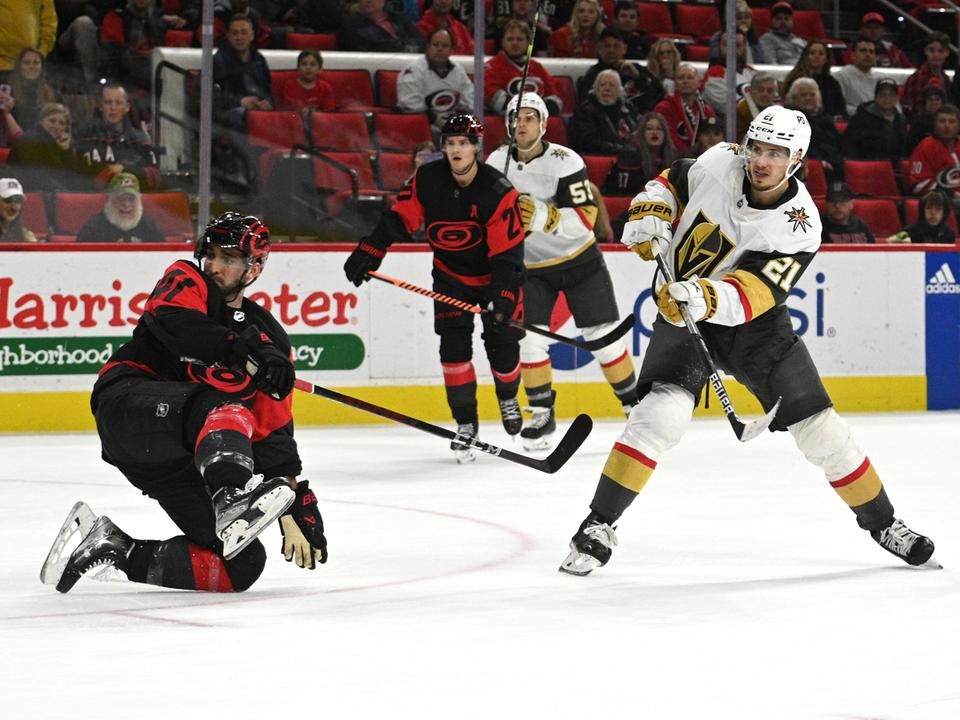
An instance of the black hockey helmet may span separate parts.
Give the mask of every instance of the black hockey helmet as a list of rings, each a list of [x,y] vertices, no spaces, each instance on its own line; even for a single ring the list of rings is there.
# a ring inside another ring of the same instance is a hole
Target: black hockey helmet
[[[484,126],[477,118],[472,115],[465,113],[457,113],[449,117],[444,124],[441,133],[441,144],[447,137],[460,136],[465,136],[474,144],[478,144],[484,136]]]
[[[269,254],[271,239],[269,228],[256,217],[235,212],[225,212],[210,222],[196,242],[194,253],[196,259],[201,260],[205,257],[209,243],[225,248],[238,248],[250,264],[257,263],[263,266]]]

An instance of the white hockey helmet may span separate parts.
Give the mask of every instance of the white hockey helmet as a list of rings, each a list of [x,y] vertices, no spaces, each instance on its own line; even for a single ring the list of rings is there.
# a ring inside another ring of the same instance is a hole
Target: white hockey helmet
[[[504,115],[508,130],[512,127],[515,115],[519,107],[534,109],[538,113],[540,120],[540,133],[537,139],[538,142],[546,132],[549,112],[544,101],[538,94],[531,92],[523,92],[514,96],[509,102],[505,110]]]
[[[805,115],[801,112],[776,105],[764,109],[750,124],[745,137],[744,145],[748,150],[751,141],[759,141],[787,148],[790,156],[790,162],[786,174],[787,179],[793,175],[800,167],[808,149],[811,137],[811,128]],[[749,165],[749,152],[745,157],[745,162]]]

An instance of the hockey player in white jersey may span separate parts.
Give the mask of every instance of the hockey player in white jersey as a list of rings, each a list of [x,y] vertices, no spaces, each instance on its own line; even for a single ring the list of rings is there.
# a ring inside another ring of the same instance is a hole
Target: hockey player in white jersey
[[[911,565],[932,564],[933,541],[910,530],[896,515],[876,469],[855,442],[845,420],[837,414],[802,339],[796,336],[784,301],[819,248],[821,230],[818,212],[805,187],[794,178],[810,142],[810,128],[802,113],[776,106],[765,109],[749,126],[744,147],[721,142],[696,160],[682,159],[652,181],[633,200],[621,241],[647,261],[661,253],[677,281],[670,283],[659,282],[655,288],[659,312],[638,379],[639,405],[631,412],[626,427],[609,454],[585,520],[574,535],[560,571],[583,576],[607,562],[617,541],[613,526],[647,482],[663,455],[682,438],[708,376],[706,364],[679,311],[682,303],[701,332],[717,365],[745,385],[768,412],[782,398],[770,430],[789,431],[804,457],[822,470],[828,482],[854,513],[857,521],[882,547]]]
[[[541,96],[526,92],[511,99],[504,114],[509,128],[515,127],[515,144],[506,174],[520,194],[520,207],[525,228],[524,257],[528,277],[523,287],[526,321],[547,329],[559,292],[563,291],[577,327],[588,341],[603,336],[617,324],[619,317],[612,282],[593,232],[598,206],[588,180],[584,160],[570,148],[543,140],[549,112]],[[556,428],[552,371],[547,338],[529,332],[521,342],[521,376],[533,416],[520,433],[526,450],[549,448]],[[632,359],[623,340],[618,339],[593,354],[626,413],[636,402],[636,381]],[[486,162],[501,171],[507,164],[507,146],[501,146],[490,155]]]

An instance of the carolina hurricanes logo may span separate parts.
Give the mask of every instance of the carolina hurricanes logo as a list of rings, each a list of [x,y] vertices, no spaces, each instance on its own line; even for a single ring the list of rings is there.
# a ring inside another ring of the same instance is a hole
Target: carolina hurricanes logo
[[[426,103],[431,110],[438,115],[443,115],[448,113],[454,109],[458,103],[460,95],[457,91],[441,90],[426,98]]]
[[[954,166],[946,169],[939,173],[937,180],[940,187],[952,190],[960,188],[960,167]],[[919,173],[919,167],[914,171]]]
[[[429,242],[434,248],[451,252],[462,252],[470,249],[483,242],[483,235],[480,228],[476,223],[466,222],[440,222],[431,223],[426,229],[426,235]]]
[[[541,78],[528,75],[526,84],[524,87],[524,93],[535,93],[543,97],[543,82]],[[512,97],[520,92],[522,76],[517,76],[508,82],[507,89],[508,95]]]
[[[810,218],[804,207],[796,208],[793,207],[788,211],[783,212],[787,217],[787,223],[793,223],[793,231],[796,232],[799,228],[806,232],[807,228],[811,226]]]

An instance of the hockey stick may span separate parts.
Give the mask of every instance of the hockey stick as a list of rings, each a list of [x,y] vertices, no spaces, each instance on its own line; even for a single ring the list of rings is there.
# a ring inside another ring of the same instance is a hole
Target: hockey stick
[[[518,121],[528,74],[533,51],[540,11],[540,2],[538,0],[531,28],[531,33],[526,52],[524,68],[519,89],[519,97],[516,116]],[[516,143],[516,129],[518,122],[514,121],[512,128],[508,126],[509,139],[503,173],[505,177],[508,173],[512,150]]]
[[[593,424],[591,418],[584,414],[578,415],[555,448],[546,458],[540,459],[531,457],[480,441],[476,438],[465,437],[447,429],[330,389],[322,387],[298,378],[295,382],[295,387],[299,390],[320,396],[372,414],[377,415],[437,436],[462,443],[484,453],[491,455],[550,474],[557,472],[573,455],[589,435]]]
[[[739,440],[743,443],[755,438],[767,429],[773,420],[779,407],[781,398],[778,398],[772,409],[760,418],[745,423],[737,416],[706,343],[696,324],[690,316],[685,303],[677,303],[685,324],[688,330],[695,339],[710,373],[709,379],[726,416]],[[658,251],[655,255],[658,267],[668,284],[675,281],[662,256]]]
[[[561,335],[524,322],[509,320],[508,324],[590,352],[596,351],[605,347],[621,337],[633,328],[636,321],[635,316],[631,313],[614,328],[602,337],[591,340],[582,340]],[[378,280],[457,307],[476,314],[491,312],[481,307],[386,275],[375,271],[367,271],[369,276]]]

